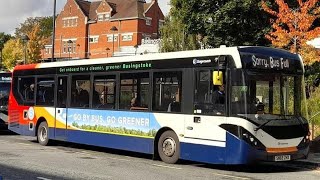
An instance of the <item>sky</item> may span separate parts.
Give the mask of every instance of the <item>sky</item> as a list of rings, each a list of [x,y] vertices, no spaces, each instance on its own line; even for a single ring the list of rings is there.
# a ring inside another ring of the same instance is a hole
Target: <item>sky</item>
[[[53,14],[53,4],[54,0],[1,0],[0,7],[0,32],[4,32],[7,34],[13,34],[16,28],[22,23],[29,17],[52,16]],[[170,0],[158,0],[159,5],[165,15],[169,12],[169,6],[168,4]],[[56,0],[57,6],[57,15],[61,11],[67,0]],[[147,0],[145,1],[149,2],[152,0]]]

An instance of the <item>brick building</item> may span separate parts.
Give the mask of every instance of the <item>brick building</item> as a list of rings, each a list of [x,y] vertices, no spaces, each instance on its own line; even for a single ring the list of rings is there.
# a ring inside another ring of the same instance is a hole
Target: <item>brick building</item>
[[[55,51],[55,58],[61,59],[70,58],[78,59],[79,58],[99,58],[112,56],[113,52],[117,52],[122,47],[133,47],[137,45],[140,45],[142,40],[155,39],[159,38],[159,29],[164,21],[164,16],[158,4],[157,0],[153,0],[149,3],[146,3],[145,0],[107,0],[93,1],[91,2],[83,0],[67,0],[66,4],[61,12],[57,17],[56,22]],[[44,59],[50,59],[52,56],[52,45],[46,45],[42,53]]]

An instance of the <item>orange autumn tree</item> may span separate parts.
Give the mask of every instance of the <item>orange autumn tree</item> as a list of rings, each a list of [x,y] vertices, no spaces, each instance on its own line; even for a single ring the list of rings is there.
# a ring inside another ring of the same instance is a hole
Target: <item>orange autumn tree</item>
[[[314,23],[320,16],[320,11],[319,0],[297,0],[297,7],[290,7],[285,0],[273,0],[276,4],[279,9],[275,10],[271,6],[270,0],[262,0],[262,8],[268,13],[274,17],[271,20],[272,27],[272,31],[266,34],[266,38],[270,40],[275,47],[287,49],[294,53],[298,53],[301,54],[304,60],[304,64],[311,64],[316,61],[320,61],[320,53],[313,47],[306,43],[311,40],[320,36],[320,27],[314,27]],[[287,0],[291,2],[293,0]]]

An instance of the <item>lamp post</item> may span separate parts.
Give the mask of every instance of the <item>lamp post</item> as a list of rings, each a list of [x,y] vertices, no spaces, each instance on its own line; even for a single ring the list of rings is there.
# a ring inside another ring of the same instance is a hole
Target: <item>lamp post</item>
[[[27,43],[30,39],[27,35],[23,35],[21,38],[24,44],[24,64],[26,64],[27,58],[27,46],[26,48],[27,44]]]
[[[55,31],[56,21],[55,23],[56,15],[56,0],[54,0],[53,7],[53,17],[52,15],[53,23],[52,21],[53,25],[52,28],[53,26],[52,41],[52,57],[51,61],[53,62],[55,57],[54,55],[55,51]]]
[[[137,53],[138,45],[136,45],[138,44],[134,45],[135,51],[135,56]]]
[[[114,26],[113,25],[111,29],[110,29],[113,33],[113,37],[112,35],[113,41],[113,47],[112,56],[114,56],[114,32],[118,31],[118,29]]]
[[[68,45],[68,49],[69,57],[69,61],[71,59],[70,55],[71,49],[71,44],[74,42],[71,40],[69,40],[67,41]]]
[[[108,53],[110,49],[110,48],[107,47],[106,49],[107,53],[107,57],[108,57]]]

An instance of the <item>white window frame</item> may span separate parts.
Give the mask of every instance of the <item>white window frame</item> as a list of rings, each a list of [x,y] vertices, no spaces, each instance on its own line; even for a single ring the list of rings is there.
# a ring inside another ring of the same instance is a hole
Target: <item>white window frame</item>
[[[99,36],[90,36],[89,39],[89,43],[98,43],[99,40]]]
[[[107,13],[103,16],[105,17],[105,21],[108,21],[110,18],[110,13]]]
[[[133,39],[133,33],[125,33],[127,34],[122,34],[122,41],[132,41]]]
[[[146,24],[147,26],[151,26],[152,24],[152,18],[148,17],[146,17]]]
[[[98,14],[98,21],[104,21],[104,14]]]
[[[77,27],[78,25],[78,17],[76,16],[72,17],[68,17],[62,18],[63,23],[63,27]]]
[[[62,53],[64,54],[68,54],[69,52],[69,48],[70,50],[70,54],[72,54],[76,53],[76,51],[77,43],[76,45],[77,39],[73,38],[75,39],[63,39],[62,42]],[[70,40],[74,42],[70,44],[68,42]]]
[[[112,42],[114,41],[114,42],[118,41],[118,34],[114,34],[114,40],[112,41],[112,39],[113,35],[111,34],[112,35],[108,34],[107,37],[107,42]]]

